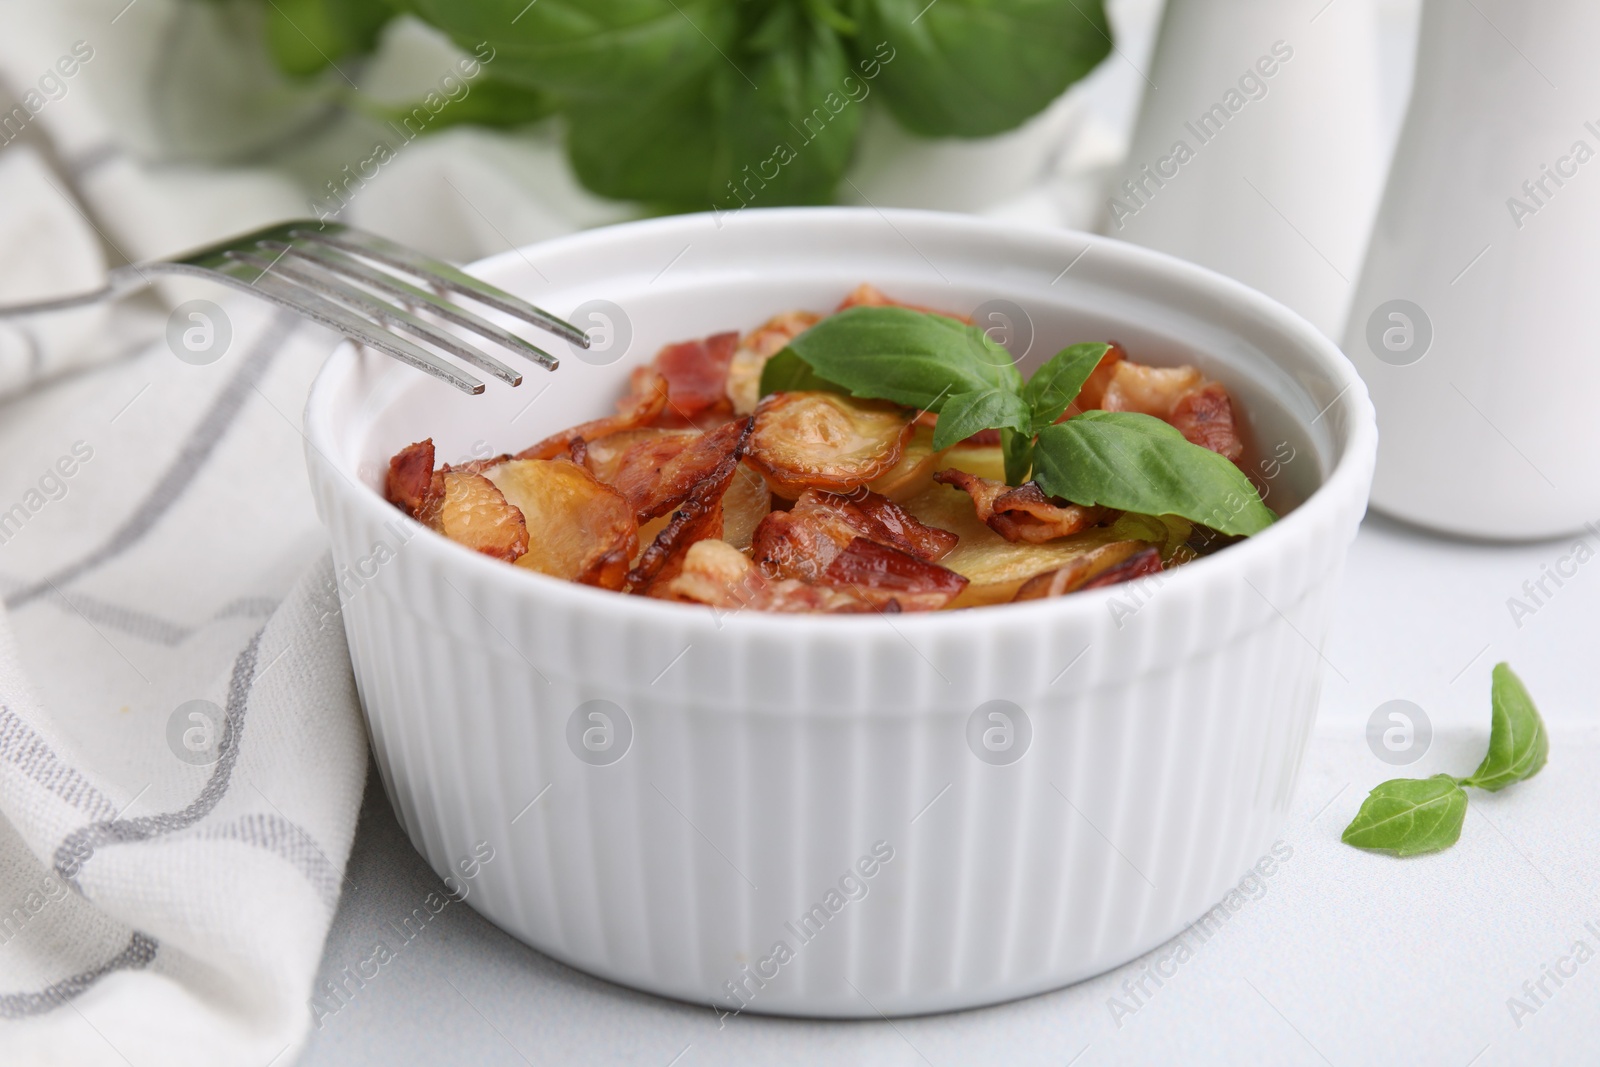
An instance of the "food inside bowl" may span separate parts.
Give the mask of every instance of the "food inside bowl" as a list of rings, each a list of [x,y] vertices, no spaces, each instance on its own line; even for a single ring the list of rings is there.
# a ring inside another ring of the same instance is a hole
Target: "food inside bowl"
[[[513,455],[436,468],[432,439],[409,445],[390,460],[385,496],[417,521],[476,551],[537,572],[614,591],[730,610],[830,613],[932,611],[1053,597],[1151,575],[1181,565],[1264,528],[1274,518],[1238,465],[1246,447],[1228,390],[1193,367],[1143,366],[1115,344],[1079,344],[1063,350],[1025,381],[1003,348],[962,316],[899,303],[863,284],[828,315],[785,311],[743,337],[732,331],[664,347],[650,365],[634,370],[616,414],[570,427]]]

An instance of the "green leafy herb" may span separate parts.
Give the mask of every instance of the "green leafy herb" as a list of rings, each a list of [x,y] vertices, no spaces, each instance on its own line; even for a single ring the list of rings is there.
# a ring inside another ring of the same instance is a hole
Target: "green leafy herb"
[[[982,430],[999,429],[1007,481],[1015,486],[1032,474],[1046,494],[1084,505],[1099,504],[1142,514],[1179,516],[1229,535],[1253,535],[1275,520],[1249,479],[1227,458],[1189,442],[1179,431],[1160,420],[1140,414],[1091,411],[1057,424],[1110,347],[1104,344],[1076,344],[1061,350],[1024,382],[1007,351],[982,330],[947,317],[904,308],[862,306],[830,316],[798,336],[764,366],[760,393],[820,389],[885,400],[939,413],[932,446],[943,450]]]
[[[1507,664],[1501,663],[1494,668],[1492,676],[1492,722],[1489,748],[1478,768],[1462,783],[1489,791],[1497,791],[1514,782],[1521,781],[1537,773],[1546,763],[1548,756],[1548,734],[1527,690]]]
[[[720,60],[718,50],[732,50],[740,34],[736,6],[721,0],[543,0],[529,5],[526,0],[396,0],[396,5],[415,14],[448,34],[468,51],[485,41],[494,49],[496,74],[573,101],[651,96],[701,78]]]
[[[766,396],[776,392],[809,391],[826,391],[848,394],[849,390],[818,375],[814,369],[790,349],[786,348],[770,358],[764,366],[760,383],[760,395]]]
[[[1056,422],[1076,398],[1089,376],[1108,352],[1111,346],[1101,343],[1080,343],[1063,349],[1037,370],[1023,387],[1022,396],[1032,411],[1031,430],[1035,435]]]
[[[1101,3],[1082,0],[938,0],[868,0],[860,5],[862,26],[855,40],[865,43],[887,40],[897,57],[882,70],[882,89],[894,114],[909,130],[929,136],[982,137],[1012,128],[1040,110],[1103,59],[1111,49],[1111,32]]]
[[[1425,779],[1396,779],[1384,782],[1372,790],[1340,839],[1358,848],[1404,856],[1436,851],[1449,847],[1458,840],[1467,809],[1467,795],[1451,775],[1441,774]]]
[[[1026,402],[1015,392],[1000,386],[960,393],[947,397],[942,403],[932,442],[935,450],[948,448],[983,429],[1002,428],[1026,434],[1030,428],[1031,412]]]
[[[828,202],[851,154],[863,112],[859,105],[842,106],[835,112],[823,104],[830,96],[844,104],[836,89],[851,75],[848,57],[835,32],[786,5],[777,6],[761,30],[699,77],[666,90],[575,102],[567,109],[568,148],[575,170],[586,186],[602,195],[683,209],[731,211],[741,207]]]
[[[950,397],[994,389],[1017,393],[1023,383],[1006,350],[976,328],[946,317],[895,307],[855,307],[826,318],[795,338],[784,351],[810,366],[817,375],[858,397],[890,400],[910,407],[939,412]],[[776,371],[772,367],[779,353],[764,372],[760,389],[764,396],[793,363],[780,363]]]
[[[1177,429],[1149,415],[1093,410],[1059,424],[1048,426],[1038,434],[1033,460],[1035,479],[1047,495],[1062,497],[1077,504],[1098,504],[1143,514],[1174,514],[1233,536],[1258,533],[1275,520],[1244,473],[1227,458],[1187,441]]]
[[[1425,779],[1394,779],[1382,783],[1371,791],[1340,839],[1354,847],[1404,856],[1442,850],[1458,841],[1469,799],[1462,785],[1494,791],[1533,776],[1544,766],[1548,755],[1548,733],[1525,688],[1506,662],[1494,667],[1492,686],[1492,722],[1489,750],[1472,776],[1458,779],[1444,773]]]
[[[383,0],[276,0],[266,11],[265,35],[269,51],[281,70],[290,75],[305,77],[317,74],[347,55],[364,53],[372,49],[382,28],[395,14],[395,9]]]
[[[1001,443],[1005,474],[1008,484],[1020,486],[1028,477],[1033,463],[1034,447],[1034,437],[1031,433],[1001,428]]]
[[[852,156],[866,108],[883,101],[906,129],[930,136],[987,136],[1014,128],[1039,112],[1109,53],[1112,38],[1101,0],[859,0],[537,0],[262,0],[269,49],[283,71],[302,76],[323,72],[347,55],[371,52],[383,24],[399,10],[419,16],[468,50],[492,48],[494,77],[535,94],[498,93],[503,112],[487,94],[453,120],[508,126],[524,121],[546,100],[566,118],[568,152],[579,179],[592,191],[668,210],[717,210],[829,202]]]

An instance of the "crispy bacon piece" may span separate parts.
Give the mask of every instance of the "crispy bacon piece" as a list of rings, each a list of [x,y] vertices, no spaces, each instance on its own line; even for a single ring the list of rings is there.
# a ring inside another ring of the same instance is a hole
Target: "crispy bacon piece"
[[[737,419],[701,437],[663,466],[660,483],[644,497],[629,500],[640,523],[676,508],[669,522],[661,528],[627,576],[628,585],[636,592],[648,592],[659,580],[668,581],[675,575],[689,546],[697,541],[723,535],[723,499],[737,471],[751,431],[752,418]]]
[[[527,526],[522,512],[508,501],[497,486],[482,474],[445,469],[432,473],[430,487],[415,518],[426,526],[471,549],[508,562],[514,562],[527,551],[529,542]]]
[[[814,494],[819,506],[836,508],[839,516],[861,536],[910,554],[922,560],[932,562],[948,554],[959,541],[958,536],[946,530],[924,524],[896,503],[878,494],[860,492],[844,498],[831,494]],[[791,511],[805,511],[805,505],[802,500]]]
[[[588,470],[564,458],[549,460],[510,460],[489,469],[484,476],[521,512],[534,536],[525,554],[516,560],[517,564],[540,573],[615,590],[620,589],[639,540],[631,506],[618,492],[596,480]]]
[[[1235,461],[1243,454],[1243,445],[1233,414],[1231,399],[1222,383],[1205,379],[1198,369],[1188,366],[1172,368],[1152,367],[1124,360],[1117,364],[1113,378],[1103,395],[1100,406],[1109,411],[1133,411],[1157,417],[1179,429],[1190,442],[1207,448]]]
[[[969,580],[948,569],[892,547],[857,535],[828,565],[823,575],[825,583],[847,588],[882,610],[927,611],[945,607],[966,588]]]
[[[840,312],[856,306],[880,307],[885,306],[901,307],[926,313],[939,315],[968,324],[972,323],[970,317],[956,314],[948,311],[900,301],[892,299],[869,283],[863,283],[844,298],[835,310]]]
[[[858,538],[864,538],[928,563],[946,556],[955,546],[960,538],[946,530],[924,524],[894,502],[871,492],[844,496],[809,489],[789,511],[774,511],[761,521],[752,538],[751,556],[770,573],[812,581],[826,581],[827,567]]]
[[[707,540],[720,540],[723,528],[723,507],[720,499],[716,499],[703,509],[688,506],[673,513],[626,576],[632,593],[655,596],[667,596],[666,587],[681,573],[688,550],[695,544]]]
[[[791,511],[774,511],[764,518],[754,531],[750,557],[770,575],[819,581],[830,562],[856,534],[847,524],[797,516]]]
[[[701,416],[709,416],[721,420],[734,412],[727,394],[727,382],[730,363],[739,342],[738,332],[724,332],[703,339],[666,345],[657,353],[653,366],[668,382],[668,404],[655,421],[662,426],[694,425]]]
[[[789,499],[796,499],[808,488],[839,492],[863,486],[895,467],[912,435],[912,414],[895,404],[850,398],[827,392],[783,392],[764,398],[755,411],[748,462],[764,475],[775,493]]]
[[[675,430],[647,428],[619,433],[600,440],[586,448],[588,467],[597,479],[616,488],[636,504],[655,491],[665,466],[704,434],[694,429]]]
[[[760,400],[760,379],[767,361],[797,336],[820,320],[821,316],[809,311],[790,311],[775,316],[742,339],[733,355],[728,368],[726,390],[733,411],[738,414],[751,414]]]
[[[689,438],[669,456],[660,447],[636,445],[624,455],[613,483],[634,507],[637,521],[643,523],[675,509],[695,496],[706,481],[711,480],[717,484],[716,497],[720,500],[749,445],[753,422],[750,416],[733,420],[713,430]]]
[[[1160,572],[1163,568],[1160,552],[1158,548],[1151,546],[1140,551],[1121,562],[1097,574],[1083,585],[1083,589],[1099,588],[1132,580]]]
[[[1126,354],[1119,344],[1111,342],[1107,352],[1087,378],[1077,396],[1058,422],[1087,410],[1101,408],[1105,393],[1117,373],[1117,366],[1125,360]]]
[[[1138,559],[1140,567],[1148,566],[1147,558],[1153,553],[1155,571],[1161,569],[1160,550],[1140,541],[1120,541],[1099,546],[1093,551],[1084,553],[1067,561],[1061,566],[1037,575],[1022,584],[1013,600],[1021,601],[1059,596],[1093,586],[1103,577]]]
[[[1078,532],[1102,520],[1108,514],[1107,509],[1070,504],[1058,505],[1048,499],[1035,481],[1015,488],[953,468],[935,473],[934,481],[959,488],[971,496],[977,517],[992,529],[1011,542],[1041,543]]]
[[[432,481],[435,459],[435,451],[432,438],[409,445],[391,458],[385,484],[385,498],[414,518],[423,506]]]
[[[732,611],[746,609],[793,613],[861,613],[874,610],[872,605],[849,590],[820,585],[792,578],[776,579],[767,576],[737,549],[719,540],[702,540],[690,546],[684,558],[681,573],[663,587],[662,593],[670,598]]]
[[[1177,401],[1168,421],[1190,441],[1237,462],[1243,454],[1244,448],[1238,432],[1232,409],[1231,399],[1224,386],[1214,381],[1210,381],[1187,393]]]
[[[1170,419],[1174,407],[1184,394],[1200,386],[1205,381],[1200,371],[1192,366],[1156,367],[1123,360],[1116,365],[1115,372],[1101,399],[1103,410],[1137,412],[1165,420]]]
[[[630,379],[631,393],[618,403],[619,414],[576,425],[551,436],[516,454],[514,458],[548,460],[570,452],[573,439],[581,438],[590,443],[611,434],[647,425],[656,419],[666,407],[668,398],[668,383],[666,378],[650,368],[638,368]]]

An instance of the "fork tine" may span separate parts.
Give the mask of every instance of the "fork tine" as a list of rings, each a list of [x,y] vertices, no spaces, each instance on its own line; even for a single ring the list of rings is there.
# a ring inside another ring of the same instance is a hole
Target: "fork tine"
[[[451,290],[550,331],[583,348],[589,347],[588,335],[567,322],[496,287],[468,275],[448,264],[372,234],[337,224],[328,224],[321,229],[295,227],[290,230],[290,236],[334,246],[344,251],[380,261],[414,276]]]
[[[480,394],[485,390],[484,383],[447,361],[403,339],[376,327],[371,323],[307,289],[246,262],[235,260],[216,264],[199,273],[221,277],[247,292],[252,292],[271,300],[350,338],[444,381],[465,393]]]
[[[522,374],[452,335],[366,292],[342,283],[337,277],[313,263],[282,256],[275,262],[268,257],[245,251],[236,251],[230,257],[260,268],[266,273],[277,273],[323,296],[331,298],[394,328],[399,329],[452,353],[513,386],[522,384]]]
[[[286,246],[290,255],[313,260],[329,270],[386,292],[403,300],[415,301],[441,317],[515,351],[554,371],[559,365],[559,360],[539,347],[460,306],[370,265],[330,246],[301,241],[287,246],[275,242],[263,242],[263,246],[277,251]]]

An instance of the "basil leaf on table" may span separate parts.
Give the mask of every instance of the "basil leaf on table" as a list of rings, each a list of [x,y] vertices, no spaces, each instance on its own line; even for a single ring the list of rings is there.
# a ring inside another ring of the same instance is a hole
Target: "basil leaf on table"
[[[941,411],[950,396],[992,390],[1019,393],[1023,382],[1007,351],[975,327],[941,316],[898,307],[854,307],[824,319],[792,340],[786,350],[811,367],[822,378],[837,383],[857,397],[888,400],[924,410]]]
[[[1032,433],[1036,434],[1057,421],[1078,395],[1087,379],[1110,349],[1107,343],[1081,343],[1064,348],[1032,374],[1023,389],[1022,396],[1032,411]]]
[[[1012,129],[1041,110],[1109,54],[1112,34],[1100,0],[937,0],[865,0],[857,5],[861,26],[851,41],[863,61],[881,41],[891,45],[893,60],[883,65],[878,83],[892,113],[908,130],[928,136],[984,137]]]
[[[1178,430],[1156,418],[1142,414],[1091,410],[1067,421],[1046,427],[1038,435],[1033,458],[1034,477],[1046,494],[1083,505],[1098,504],[1142,514],[1175,514],[1229,535],[1254,535],[1276,520],[1244,473],[1225,457],[1186,440]]]
[[[1374,789],[1344,833],[1341,840],[1358,848],[1408,855],[1446,848],[1457,840],[1468,802],[1462,785],[1495,791],[1535,775],[1548,759],[1548,733],[1525,687],[1506,662],[1495,665],[1492,682],[1492,721],[1489,748],[1475,773],[1459,780],[1443,773],[1428,779],[1398,779],[1385,782]]]
[[[1478,768],[1461,783],[1490,791],[1497,791],[1514,782],[1525,780],[1538,772],[1547,763],[1549,743],[1548,733],[1524,685],[1505,662],[1496,665],[1492,673],[1492,721],[1489,748]]]
[[[494,49],[493,70],[498,76],[572,100],[597,99],[630,100],[642,95],[655,96],[675,86],[700,78],[734,47],[738,31],[737,7],[722,0],[541,0],[531,4],[524,0],[395,0],[395,4],[441,29],[469,52],[485,41]]]
[[[1372,789],[1356,816],[1342,834],[1343,842],[1362,849],[1406,856],[1441,850],[1454,844],[1459,838],[1469,799],[1451,775],[1440,774],[1426,779],[1396,779],[1384,782]]]
[[[1026,434],[1030,429],[1031,413],[1027,403],[1015,392],[997,386],[947,396],[941,405],[931,445],[936,450],[944,450],[980,431],[990,429],[1007,429]]]

